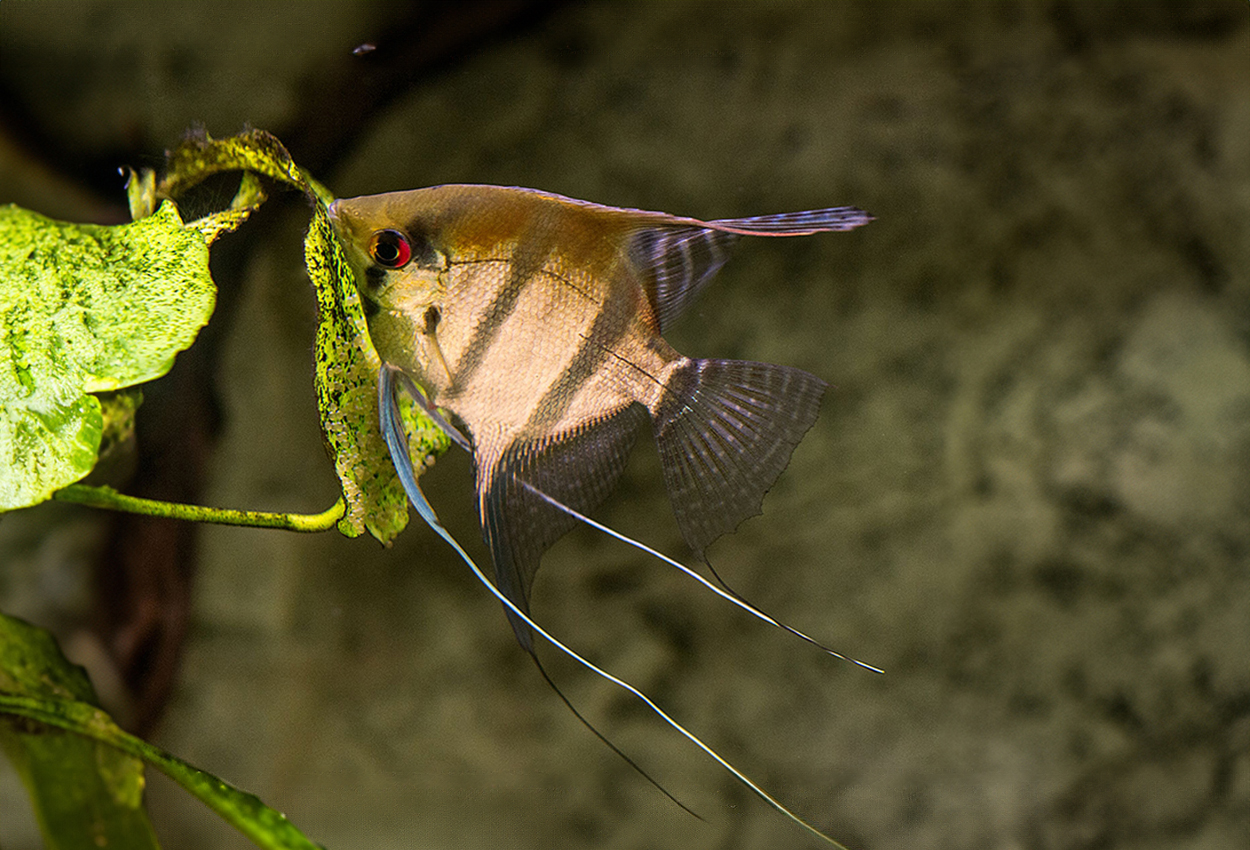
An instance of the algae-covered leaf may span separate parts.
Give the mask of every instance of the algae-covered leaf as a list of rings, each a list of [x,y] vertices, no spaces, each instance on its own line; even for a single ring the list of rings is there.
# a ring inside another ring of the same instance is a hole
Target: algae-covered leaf
[[[173,198],[213,174],[240,169],[276,179],[304,192],[313,206],[313,216],[305,243],[305,259],[318,302],[319,319],[315,342],[315,384],[323,435],[335,466],[347,508],[338,528],[348,537],[367,532],[386,544],[406,526],[408,515],[407,501],[379,429],[376,388],[380,361],[370,339],[354,277],[337,240],[326,209],[334,197],[295,163],[278,140],[266,132],[255,130],[217,141],[203,133],[189,138],[170,153],[168,171],[156,188],[157,194]],[[450,445],[445,435],[414,406],[404,413],[410,420],[415,469],[422,470]]]
[[[189,136],[168,154],[165,172],[156,189],[160,196],[175,198],[209,177],[222,172],[239,171],[250,172],[272,178],[302,191],[310,190],[308,178],[292,159],[289,153],[279,140],[271,134],[261,130],[251,130],[221,139],[213,139],[206,133],[196,133]]]
[[[0,406],[0,511],[32,505],[47,500],[53,492],[84,477],[96,465],[102,430],[102,414],[98,399],[64,383],[49,379],[40,387],[41,392],[31,394],[25,399],[16,399],[9,395],[10,387],[5,385],[4,345],[0,344],[0,393],[5,394]]]
[[[157,842],[142,804],[144,777],[142,761],[109,745],[61,729],[0,713],[0,744],[25,784],[48,850],[96,850],[101,847],[121,847],[134,850],[157,847]],[[63,701],[95,705],[95,693],[82,669],[65,660],[49,633],[0,614],[0,695],[31,698],[52,703]]]
[[[152,215],[127,225],[105,226],[59,222],[14,206],[0,207],[0,511],[47,500],[54,491],[83,477],[94,465],[102,428],[99,402],[88,393],[129,386],[156,378],[169,370],[176,353],[188,347],[211,315],[215,301],[205,238],[197,229],[185,227],[174,204],[165,203]]]
[[[117,451],[134,440],[136,414],[143,400],[143,392],[135,387],[110,393],[103,393],[98,396],[103,414],[103,432],[100,444],[100,458],[113,451]]]
[[[380,431],[376,386],[380,360],[370,340],[354,278],[324,206],[318,202],[305,244],[306,262],[318,298],[319,320],[316,336],[314,378],[324,437],[331,451],[348,509],[338,526],[343,533],[354,537],[366,529],[381,542],[387,542],[405,528],[408,518],[407,500]]]
[[[176,198],[198,183],[218,173],[240,171],[269,177],[306,193],[310,199],[327,205],[334,200],[333,195],[307,172],[296,164],[283,144],[269,132],[253,129],[222,139],[214,139],[204,132],[193,133],[168,154],[166,172],[154,190],[159,197]]]
[[[0,208],[0,267],[3,271],[2,305],[5,331],[22,341],[13,347],[14,365],[38,380],[41,370],[81,374],[86,392],[114,389],[150,380],[167,372],[177,352],[189,346],[212,313],[216,293],[208,272],[208,249],[200,233],[184,226],[175,205],[165,204],[153,215],[120,227],[63,223],[14,206]]]

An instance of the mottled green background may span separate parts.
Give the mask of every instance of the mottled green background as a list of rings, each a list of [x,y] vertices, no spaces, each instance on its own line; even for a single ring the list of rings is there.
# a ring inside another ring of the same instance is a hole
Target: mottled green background
[[[654,696],[783,800],[857,850],[1068,848],[1245,849],[1250,810],[1250,5],[1227,3],[576,3],[421,82],[373,120],[345,166],[319,176],[342,196],[457,181],[531,185],[594,201],[713,218],[852,203],[879,216],[864,231],[798,240],[747,240],[670,339],[683,354],[772,360],[813,370],[833,384],[820,418],[757,517],[709,551],[720,572],[760,606],[888,672],[869,675],[756,624],[670,571],[594,534],[575,533],[551,552],[535,586],[534,613],[556,633]],[[617,690],[553,662],[572,699],[708,822],[679,812],[574,721],[518,650],[500,609],[433,535],[415,525],[388,551],[371,542],[250,530],[205,529],[190,645],[158,743],[260,795],[329,848],[792,848],[808,840]],[[288,125],[303,79],[388,27],[387,4],[92,4],[0,2],[0,84],[88,157],[141,134],[158,151],[199,120],[215,135]],[[219,377],[225,390],[224,437],[214,454],[210,503],[264,509],[321,509],[334,498],[334,478],[319,442],[310,376],[314,302],[299,265],[297,210],[268,249],[253,255]],[[86,606],[83,576],[99,537],[93,513],[51,505],[0,519],[0,608],[57,627],[80,658],[99,653],[75,624]],[[652,449],[646,441],[602,520],[675,554],[682,551]],[[153,779],[154,819],[168,846],[195,850],[244,845],[174,789]],[[0,145],[0,196],[60,216],[92,207],[74,185],[52,194],[27,162]],[[426,492],[460,540],[477,543],[468,460],[449,456],[432,472]],[[37,847],[14,779],[0,773],[0,846]]]

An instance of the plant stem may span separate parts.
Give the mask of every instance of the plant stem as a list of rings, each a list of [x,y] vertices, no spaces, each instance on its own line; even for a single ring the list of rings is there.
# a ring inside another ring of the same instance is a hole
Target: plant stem
[[[317,514],[276,513],[215,508],[154,500],[124,495],[109,487],[100,487],[78,484],[72,484],[56,492],[54,499],[96,507],[152,516],[201,522],[249,527],[274,528],[300,532],[320,532],[332,529],[345,512],[345,504],[341,497],[327,510]]]

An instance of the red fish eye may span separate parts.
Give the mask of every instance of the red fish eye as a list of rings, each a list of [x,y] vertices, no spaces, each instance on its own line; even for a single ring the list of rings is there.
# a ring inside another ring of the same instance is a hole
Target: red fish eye
[[[408,263],[412,255],[412,248],[408,237],[396,230],[380,230],[371,237],[369,248],[369,254],[376,263],[388,268],[400,268]]]

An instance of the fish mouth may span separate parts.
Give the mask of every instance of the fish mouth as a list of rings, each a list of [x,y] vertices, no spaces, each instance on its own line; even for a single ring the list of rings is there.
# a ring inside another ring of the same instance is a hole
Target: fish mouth
[[[340,201],[334,200],[326,207],[327,215],[331,224],[333,231],[341,246],[346,251],[349,244],[349,234],[347,231],[347,224],[341,213]]]
[[[353,231],[349,217],[344,210],[341,199],[336,199],[327,206],[327,214],[335,232],[345,249],[352,243]]]
[[[369,263],[364,262],[357,248],[351,223],[348,216],[344,214],[341,205],[341,200],[335,200],[327,206],[327,214],[332,226],[333,231],[342,250],[358,279],[367,268]]]
[[[336,232],[341,232],[344,223],[340,211],[340,206],[341,201],[336,199],[327,206],[327,214],[333,225]]]

